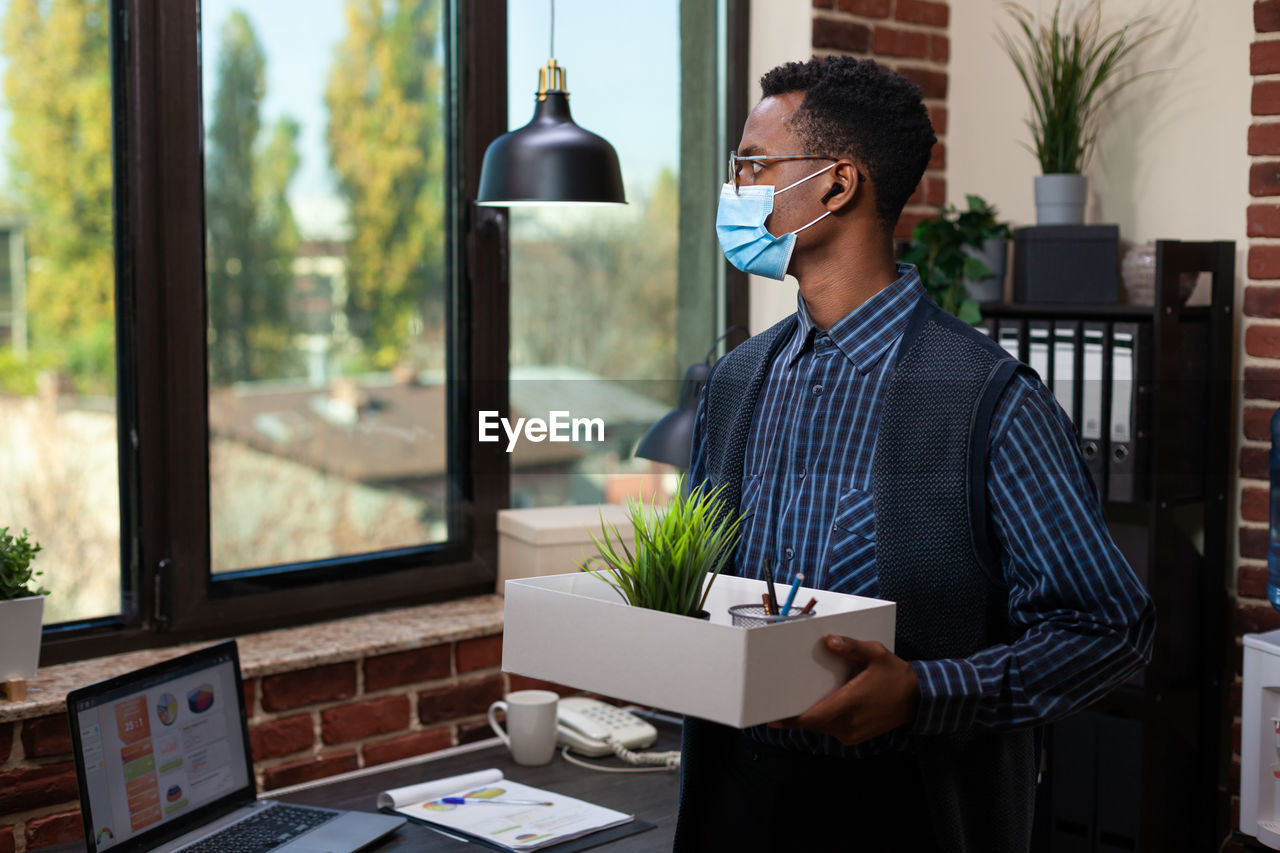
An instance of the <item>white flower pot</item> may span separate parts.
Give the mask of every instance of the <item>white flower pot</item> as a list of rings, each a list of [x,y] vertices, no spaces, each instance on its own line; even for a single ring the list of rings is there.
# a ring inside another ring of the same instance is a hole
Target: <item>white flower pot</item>
[[[0,602],[0,681],[18,678],[33,679],[37,671],[42,634],[42,624],[43,606],[45,597],[41,595]]]
[[[1037,214],[1037,225],[1084,225],[1084,213],[1087,194],[1087,177],[1077,174],[1047,174],[1034,177],[1034,190]]]

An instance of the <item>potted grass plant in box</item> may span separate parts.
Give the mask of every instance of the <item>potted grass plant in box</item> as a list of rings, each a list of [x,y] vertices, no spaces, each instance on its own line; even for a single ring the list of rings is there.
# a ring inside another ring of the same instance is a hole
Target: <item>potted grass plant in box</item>
[[[739,539],[742,515],[726,511],[722,500],[723,486],[709,490],[700,485],[686,494],[682,478],[674,499],[666,506],[635,499],[628,502],[627,509],[635,531],[634,552],[614,526],[602,521],[602,538],[591,537],[599,552],[583,563],[582,568],[609,585],[630,605],[682,615],[702,617],[705,599],[716,576],[732,558]]]
[[[12,536],[7,528],[0,528],[0,682],[16,679],[33,679],[37,669],[42,632],[42,622],[44,598],[48,593],[34,579],[43,573],[34,571],[30,565],[42,546],[29,540],[26,529],[19,537]]]

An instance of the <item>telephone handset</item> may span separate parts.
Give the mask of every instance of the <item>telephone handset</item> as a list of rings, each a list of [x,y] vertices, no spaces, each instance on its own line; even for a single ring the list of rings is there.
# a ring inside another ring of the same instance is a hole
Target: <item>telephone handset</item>
[[[615,751],[606,738],[628,749],[650,746],[657,739],[657,731],[652,725],[631,713],[600,701],[583,697],[564,697],[558,701],[558,741],[573,751],[586,756],[602,756],[611,754]]]

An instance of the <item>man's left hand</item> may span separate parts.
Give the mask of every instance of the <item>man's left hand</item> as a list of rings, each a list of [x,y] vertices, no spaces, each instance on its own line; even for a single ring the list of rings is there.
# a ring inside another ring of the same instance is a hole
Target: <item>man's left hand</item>
[[[800,715],[769,723],[774,728],[804,728],[832,736],[848,747],[914,722],[919,698],[919,687],[915,673],[910,664],[890,652],[880,642],[864,642],[841,636],[828,635],[825,639],[827,649],[857,665],[858,671],[847,683]]]

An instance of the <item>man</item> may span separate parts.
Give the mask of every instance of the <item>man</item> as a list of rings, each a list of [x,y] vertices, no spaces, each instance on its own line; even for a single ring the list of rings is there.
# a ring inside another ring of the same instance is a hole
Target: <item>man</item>
[[[742,731],[687,719],[676,850],[891,850],[1020,851],[1029,847],[1040,725],[1087,705],[1147,660],[1154,624],[1152,603],[1110,538],[1095,487],[1079,455],[1072,425],[1039,379],[978,332],[937,309],[924,293],[914,267],[894,264],[893,227],[926,168],[935,137],[917,86],[867,60],[832,57],[778,67],[762,77],[763,98],[748,117],[721,199],[716,225],[726,257],[742,270],[781,279],[788,271],[799,280],[798,312],[735,349],[715,366],[699,405],[691,469],[692,483],[725,487],[728,505],[748,513],[734,567],[738,575],[760,578],[767,563],[782,583],[804,571],[807,585],[894,600],[898,615],[895,653],[855,638],[827,637],[826,652],[848,659],[855,674],[844,686],[797,717]]]

